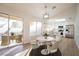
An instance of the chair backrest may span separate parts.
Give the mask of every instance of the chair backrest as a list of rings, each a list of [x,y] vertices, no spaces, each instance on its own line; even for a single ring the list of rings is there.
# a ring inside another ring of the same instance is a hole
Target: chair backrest
[[[33,39],[33,41],[32,39],[30,43],[32,44],[36,44],[37,43],[35,39]]]
[[[56,41],[61,41],[62,37],[61,35],[57,35],[56,37]]]
[[[2,40],[1,45],[4,46],[8,45],[10,43],[8,37],[9,36],[2,36]]]
[[[58,47],[58,42],[50,42],[52,43],[48,44],[48,48],[54,50],[52,49],[57,49]]]
[[[37,40],[33,40],[29,43],[31,43],[32,49],[35,49],[39,47]]]

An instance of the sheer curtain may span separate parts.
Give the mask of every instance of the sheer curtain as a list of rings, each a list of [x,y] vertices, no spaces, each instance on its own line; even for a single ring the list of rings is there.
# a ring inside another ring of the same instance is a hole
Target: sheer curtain
[[[41,35],[41,33],[42,23],[40,22],[32,22],[30,25],[30,36],[37,36]]]

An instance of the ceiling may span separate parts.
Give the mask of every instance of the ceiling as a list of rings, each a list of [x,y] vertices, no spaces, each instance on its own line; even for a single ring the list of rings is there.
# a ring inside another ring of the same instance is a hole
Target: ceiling
[[[5,4],[0,4],[0,6],[2,6],[14,11],[16,11],[20,14],[28,15],[37,19],[40,19],[44,16],[41,16],[45,13],[45,9],[44,6],[47,5],[48,6],[47,11],[49,14],[50,18],[54,16],[55,15],[56,15],[65,10],[69,8],[70,8],[76,4],[73,3],[3,3]],[[52,9],[52,6],[56,6],[56,8],[54,9]]]

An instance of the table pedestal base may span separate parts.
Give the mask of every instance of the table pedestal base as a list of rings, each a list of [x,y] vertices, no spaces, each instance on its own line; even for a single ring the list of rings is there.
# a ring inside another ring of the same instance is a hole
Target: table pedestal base
[[[41,52],[42,55],[48,55],[50,53],[47,49],[43,49]]]
[[[48,55],[48,54],[57,52],[57,49],[55,49],[50,51],[46,49],[42,49],[44,50],[41,50],[41,54],[44,55]]]

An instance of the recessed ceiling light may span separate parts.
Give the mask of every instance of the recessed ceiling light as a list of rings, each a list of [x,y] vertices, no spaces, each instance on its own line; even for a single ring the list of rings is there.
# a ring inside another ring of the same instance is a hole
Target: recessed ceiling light
[[[66,21],[66,19],[58,19],[54,20],[59,22],[60,21]]]

